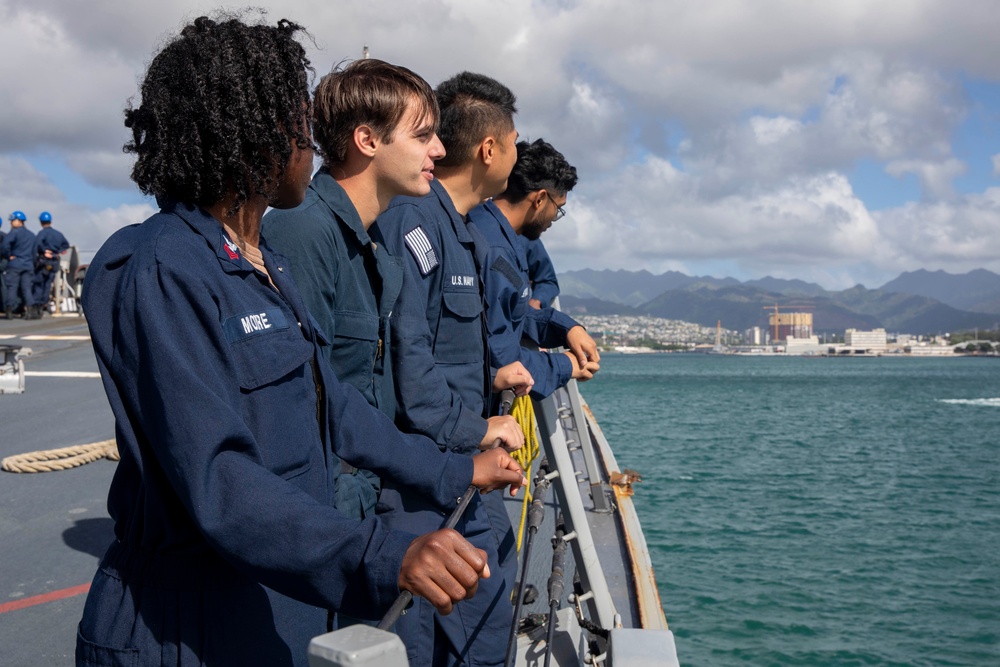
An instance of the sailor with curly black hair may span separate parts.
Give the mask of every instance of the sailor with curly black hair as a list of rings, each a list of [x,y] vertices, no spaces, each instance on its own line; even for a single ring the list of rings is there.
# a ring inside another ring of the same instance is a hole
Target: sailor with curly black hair
[[[132,176],[142,191],[156,196],[162,210],[144,222],[118,231],[99,250],[86,276],[83,300],[103,382],[115,417],[121,459],[108,496],[116,534],[94,578],[78,631],[77,665],[305,665],[308,639],[324,631],[329,609],[377,619],[404,588],[448,613],[454,602],[474,594],[486,557],[452,530],[420,536],[388,530],[379,519],[350,520],[332,508],[340,457],[433,497],[445,512],[471,482],[486,490],[524,479],[506,453],[478,459],[441,453],[429,439],[402,435],[354,389],[337,381],[320,348],[326,343],[300,298],[285,261],[260,242],[260,221],[267,207],[292,207],[301,203],[311,176],[313,151],[309,127],[308,59],[295,37],[301,27],[284,20],[276,26],[202,17],[190,24],[154,58],[143,81],[141,104],[125,111],[133,139],[125,148],[138,156]]]

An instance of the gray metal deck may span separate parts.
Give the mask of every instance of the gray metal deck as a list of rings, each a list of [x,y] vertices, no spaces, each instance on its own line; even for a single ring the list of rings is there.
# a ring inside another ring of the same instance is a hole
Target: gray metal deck
[[[107,492],[116,464],[104,460],[68,470],[33,474],[0,473],[0,561],[4,570],[0,582],[0,663],[7,667],[74,665],[76,625],[82,613],[86,590],[96,570],[98,561],[113,538],[112,523],[106,511]],[[0,458],[36,451],[89,443],[114,438],[114,420],[99,378],[86,375],[98,373],[84,318],[76,316],[48,317],[38,321],[0,320],[0,343],[30,347],[34,353],[25,360],[25,393],[0,395]],[[83,374],[79,377],[54,376],[50,373]]]
[[[578,665],[588,658],[620,665],[676,664],[673,642],[660,609],[644,540],[629,497],[608,484],[610,471],[619,470],[609,446],[595,423],[582,430],[589,413],[572,384],[540,404],[536,411],[545,456],[562,471],[547,494],[545,518],[536,537],[527,579],[538,591],[537,601],[524,607],[524,613],[545,614],[548,610],[547,581],[550,573],[557,502],[577,538],[569,542],[564,596],[560,604],[553,665]],[[0,558],[5,574],[0,580],[0,664],[9,667],[73,665],[76,626],[82,612],[85,593],[100,558],[113,536],[105,498],[116,464],[100,461],[69,470],[34,474],[0,473]],[[28,346],[34,351],[26,360],[25,394],[0,396],[0,457],[106,440],[114,437],[114,421],[105,396],[83,318],[71,315],[34,321],[0,321],[0,343]],[[519,637],[517,665],[542,665],[544,660],[545,628],[541,627]],[[610,632],[608,642],[580,628],[580,618]],[[520,521],[520,498],[507,502],[515,527]],[[579,573],[584,594],[571,601],[574,574]],[[657,655],[656,662],[647,662],[648,655]]]
[[[660,665],[677,664],[672,634],[668,631],[656,591],[647,549],[626,488],[615,489],[610,483],[611,472],[619,470],[611,450],[578,392],[575,381],[535,406],[543,453],[551,466],[560,473],[547,497],[545,519],[540,527],[527,569],[526,580],[538,589],[538,601],[526,607],[520,616],[548,611],[547,582],[551,568],[556,511],[562,511],[567,532],[578,535],[570,543],[572,564],[567,563],[565,588],[553,651],[553,665],[578,665],[600,663],[617,654],[617,664],[640,665],[647,656]],[[545,628],[536,628],[519,636],[516,664],[530,666],[544,664]],[[520,503],[507,499],[508,512],[516,529],[520,521]],[[640,633],[612,648],[613,638],[627,630]],[[581,625],[600,630],[595,633]]]

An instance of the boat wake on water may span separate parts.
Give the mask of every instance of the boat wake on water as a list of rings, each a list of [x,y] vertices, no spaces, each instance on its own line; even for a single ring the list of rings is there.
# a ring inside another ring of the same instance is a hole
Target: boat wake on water
[[[938,399],[938,402],[955,405],[967,405],[991,407],[1000,407],[1000,398],[978,398],[974,399]]]

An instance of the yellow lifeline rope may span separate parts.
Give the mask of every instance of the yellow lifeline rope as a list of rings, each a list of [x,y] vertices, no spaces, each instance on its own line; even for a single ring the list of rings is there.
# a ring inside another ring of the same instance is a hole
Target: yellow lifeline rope
[[[536,427],[534,410],[532,400],[527,396],[522,396],[515,399],[512,405],[510,412],[520,426],[524,435],[525,443],[519,450],[515,451],[511,455],[525,471],[525,476],[529,481],[522,504],[520,524],[517,530],[517,538],[516,547],[520,552],[526,519],[526,511],[532,500],[530,489],[532,464],[540,451]]]

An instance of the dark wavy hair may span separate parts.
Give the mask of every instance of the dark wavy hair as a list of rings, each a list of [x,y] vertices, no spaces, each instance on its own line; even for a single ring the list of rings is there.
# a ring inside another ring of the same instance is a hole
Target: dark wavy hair
[[[316,88],[313,106],[313,133],[321,154],[328,165],[338,165],[344,162],[355,128],[368,124],[382,142],[389,143],[404,115],[411,98],[419,105],[420,113],[418,124],[429,119],[436,127],[439,115],[436,98],[429,84],[417,74],[407,68],[376,59],[369,58],[355,61],[324,76]]]
[[[506,191],[497,197],[515,204],[521,202],[531,193],[542,189],[565,195],[577,184],[577,169],[569,164],[565,157],[550,144],[541,139],[532,142],[522,141],[517,143],[517,159],[512,171],[508,178]]]
[[[483,139],[491,135],[499,137],[514,130],[513,115],[517,112],[515,96],[511,90],[499,82],[485,75],[468,72],[463,72],[439,84],[436,91],[441,117],[438,135],[447,153],[437,164],[448,167],[461,165],[472,159],[475,149]]]
[[[291,139],[301,148],[312,147],[308,121],[310,111],[309,76],[312,71],[304,49],[294,36],[304,28],[284,19],[275,26],[244,23],[241,17],[228,15],[215,18],[199,17],[153,57],[141,86],[141,105],[125,109],[125,123],[133,137],[122,149],[137,156],[131,177],[143,193],[209,207],[231,192],[235,193],[234,212],[253,195],[270,194],[277,185],[276,176],[287,167],[292,152]]]

